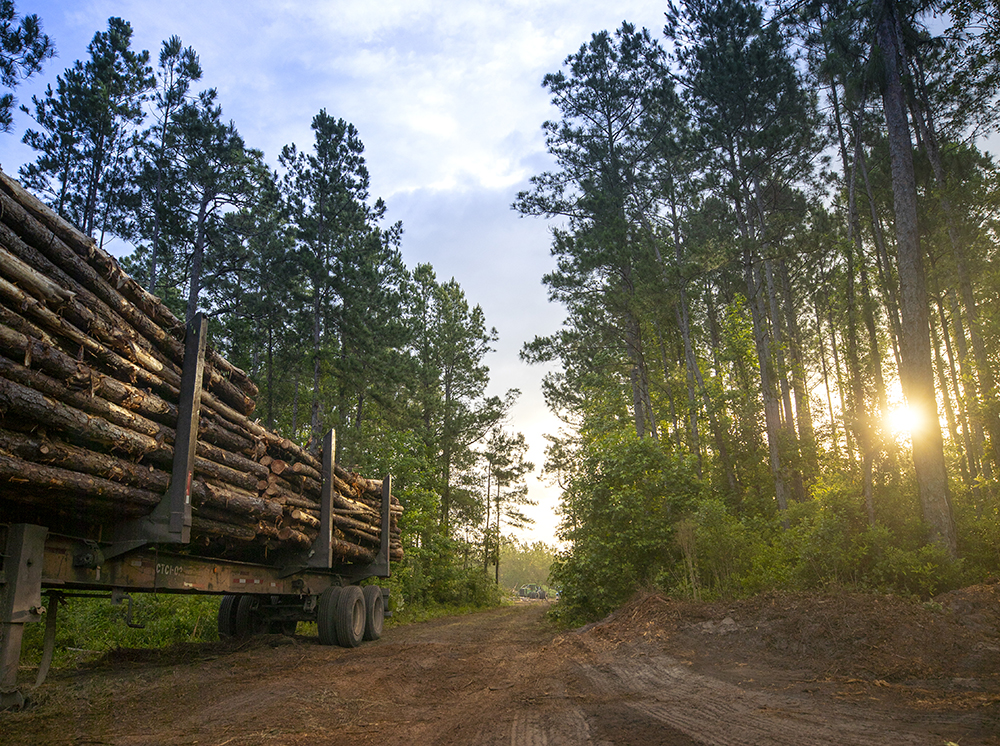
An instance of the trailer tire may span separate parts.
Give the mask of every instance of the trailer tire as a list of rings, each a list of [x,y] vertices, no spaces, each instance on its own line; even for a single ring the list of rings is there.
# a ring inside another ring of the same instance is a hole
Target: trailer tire
[[[220,604],[218,614],[218,632],[221,639],[231,638],[236,636],[235,630],[236,608],[239,596],[232,594],[226,594],[223,598]]]
[[[320,643],[324,645],[338,645],[336,626],[336,616],[339,598],[343,589],[337,586],[332,586],[325,589],[320,595],[317,606],[317,623]]]
[[[235,621],[234,628],[235,632],[234,636],[238,638],[246,638],[265,633],[268,627],[267,620],[260,610],[261,598],[256,595],[247,594],[238,596],[236,607]]]
[[[365,586],[363,590],[365,605],[365,628],[363,639],[367,641],[377,640],[381,637],[384,619],[384,605],[381,587],[375,586]]]
[[[357,647],[363,640],[366,627],[366,616],[365,597],[360,587],[352,585],[342,588],[337,601],[336,620],[337,643],[342,647]]]

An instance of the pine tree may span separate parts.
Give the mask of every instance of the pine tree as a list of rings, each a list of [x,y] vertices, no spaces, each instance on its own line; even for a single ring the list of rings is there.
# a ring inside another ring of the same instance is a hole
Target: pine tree
[[[12,91],[24,80],[41,71],[43,62],[55,56],[56,51],[54,44],[50,38],[42,32],[41,23],[36,13],[18,18],[13,0],[0,0],[0,85],[11,91],[0,95],[0,131],[10,132],[12,128],[15,99]]]
[[[143,156],[139,182],[143,198],[138,223],[138,238],[144,242],[148,259],[148,268],[142,274],[146,277],[148,289],[155,293],[164,263],[168,266],[167,276],[175,274],[170,265],[175,263],[173,248],[181,239],[176,221],[171,226],[171,218],[180,212],[182,195],[179,156],[177,150],[180,143],[178,116],[184,104],[189,102],[191,84],[201,79],[202,71],[198,57],[191,47],[183,47],[179,37],[173,36],[163,42],[156,72],[156,85],[153,95],[153,110],[154,122],[146,132],[143,142]]]
[[[139,128],[144,118],[144,101],[154,82],[148,52],[131,50],[132,27],[126,21],[112,16],[106,32],[98,32],[88,46],[89,59],[85,62],[78,61],[58,77],[55,91],[49,85],[43,98],[33,97],[34,111],[21,107],[32,116],[41,129],[27,131],[22,141],[40,153],[36,161],[21,168],[20,173],[25,185],[43,195],[57,212],[90,236],[97,236],[102,244],[107,233],[129,238],[133,233],[131,202],[135,200],[135,151],[139,138]]]
[[[673,106],[672,90],[666,82],[663,50],[645,29],[639,31],[625,22],[613,35],[603,30],[565,60],[566,71],[546,75],[543,81],[563,119],[544,123],[547,145],[559,169],[532,177],[533,189],[520,193],[513,207],[523,214],[569,218],[569,230],[557,234],[551,250],[558,261],[558,269],[544,279],[555,298],[582,312],[597,293],[617,332],[630,383],[632,413],[638,437],[658,436],[657,416],[653,409],[636,289],[645,281],[645,254],[635,226],[648,203],[657,128],[663,109]]]
[[[355,127],[342,119],[335,119],[322,109],[312,120],[314,139],[312,152],[299,151],[294,144],[283,147],[279,162],[284,169],[283,190],[291,221],[296,228],[300,260],[308,285],[310,299],[311,375],[310,441],[313,448],[319,448],[328,416],[322,410],[326,380],[338,346],[334,318],[338,305],[335,277],[338,258],[350,242],[367,233],[373,221],[381,217],[384,207],[381,202],[369,206],[369,176],[363,155],[364,146]]]
[[[177,115],[177,128],[179,164],[178,171],[184,191],[183,207],[190,223],[189,261],[186,318],[191,320],[197,312],[202,289],[224,275],[237,269],[240,263],[218,251],[213,254],[206,253],[211,246],[224,247],[225,241],[217,237],[225,228],[223,217],[225,208],[243,206],[252,199],[254,184],[253,174],[262,168],[262,152],[246,147],[233,122],[224,122],[215,89],[200,93],[197,100],[183,105]]]

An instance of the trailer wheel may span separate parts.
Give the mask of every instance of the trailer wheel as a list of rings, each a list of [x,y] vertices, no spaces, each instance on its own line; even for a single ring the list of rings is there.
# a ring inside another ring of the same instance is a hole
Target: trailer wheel
[[[341,647],[357,647],[361,642],[364,636],[366,625],[366,611],[364,594],[359,586],[347,586],[342,589],[337,601],[336,620],[337,642]]]
[[[317,621],[320,643],[324,645],[334,645],[338,643],[336,627],[336,614],[338,606],[338,600],[343,589],[336,586],[332,586],[325,589],[319,597],[317,608]]]
[[[264,633],[267,629],[267,622],[260,610],[260,598],[254,595],[240,595],[236,604],[236,610],[234,628],[234,636],[240,638],[248,637]]]
[[[384,619],[384,606],[381,587],[376,586],[364,586],[363,591],[366,612],[365,617],[365,628],[363,639],[367,641],[376,640],[381,637]]]
[[[240,597],[234,594],[226,594],[221,601],[218,613],[218,630],[220,638],[230,638],[235,636],[236,605]]]

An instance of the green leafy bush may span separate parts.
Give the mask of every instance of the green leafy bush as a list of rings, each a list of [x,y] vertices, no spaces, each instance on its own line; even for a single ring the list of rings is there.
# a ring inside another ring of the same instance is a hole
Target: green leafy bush
[[[560,604],[554,615],[567,624],[601,617],[624,602],[637,588],[652,585],[663,572],[677,564],[680,553],[672,540],[674,523],[682,517],[701,493],[702,487],[689,461],[668,453],[655,441],[612,432],[596,439],[582,451],[581,467],[573,476],[564,497],[564,520],[562,537],[571,543],[571,549],[560,554],[553,565],[551,579],[561,590]]]

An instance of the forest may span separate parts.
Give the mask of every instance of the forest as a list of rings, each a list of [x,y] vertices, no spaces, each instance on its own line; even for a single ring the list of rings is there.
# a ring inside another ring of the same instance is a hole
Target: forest
[[[562,487],[564,552],[554,570],[568,615],[600,616],[646,585],[697,598],[731,597],[778,589],[841,585],[925,595],[992,576],[1000,569],[1000,519],[997,486],[1000,422],[996,387],[998,324],[996,163],[980,144],[997,127],[998,18],[996,2],[756,2],[744,0],[694,0],[669,7],[662,38],[624,22],[616,31],[597,33],[543,82],[560,117],[543,125],[556,168],[537,175],[513,205],[523,214],[562,219],[551,248],[558,267],[544,278],[551,297],[568,309],[562,330],[524,345],[525,360],[560,364],[545,382],[547,401],[567,426],[549,444],[546,468]]]
[[[551,365],[543,393],[564,427],[549,436],[543,473],[561,490],[561,547],[550,581],[562,591],[557,614],[568,621],[600,617],[646,586],[697,599],[730,598],[772,590],[846,586],[926,596],[1000,574],[1000,403],[998,397],[997,167],[985,144],[1000,123],[1000,8],[995,0],[947,0],[943,2],[691,0],[665,6],[664,28],[598,31],[542,81],[556,117],[542,125],[553,169],[535,175],[511,207],[524,216],[552,220],[554,270],[541,279],[566,316],[561,330],[523,345],[525,363]],[[393,472],[407,560],[396,570],[396,587],[414,604],[495,602],[505,532],[526,525],[528,446],[507,420],[519,391],[489,397],[486,359],[497,334],[455,280],[441,281],[431,265],[404,266],[402,224],[386,224],[386,203],[372,194],[361,135],[351,123],[321,110],[312,118],[312,142],[285,145],[272,165],[225,119],[217,91],[202,88],[199,55],[176,36],[164,41],[157,57],[132,48],[130,23],[112,17],[78,60],[20,109],[33,121],[22,137],[37,155],[16,178],[100,244],[125,242],[125,270],[183,318],[208,312],[212,345],[256,382],[260,423],[310,449],[336,428],[338,461],[373,474]],[[50,65],[54,46],[37,19],[4,2],[0,62],[0,124],[10,133],[16,83]]]

